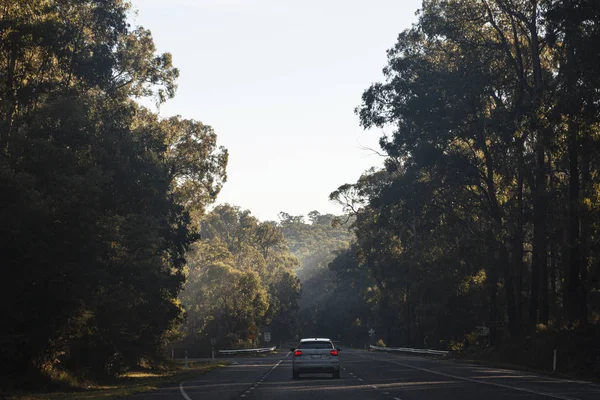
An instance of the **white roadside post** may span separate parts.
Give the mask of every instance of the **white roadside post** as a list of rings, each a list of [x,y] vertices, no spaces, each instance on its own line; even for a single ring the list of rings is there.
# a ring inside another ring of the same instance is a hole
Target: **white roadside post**
[[[557,351],[558,350],[554,349],[553,354],[553,372],[556,372],[557,356]]]
[[[211,362],[214,362],[215,356],[215,349],[214,347],[216,343],[216,337],[215,339],[214,337],[210,339],[211,347]]]
[[[185,354],[185,369],[188,369],[188,353],[186,349]]]

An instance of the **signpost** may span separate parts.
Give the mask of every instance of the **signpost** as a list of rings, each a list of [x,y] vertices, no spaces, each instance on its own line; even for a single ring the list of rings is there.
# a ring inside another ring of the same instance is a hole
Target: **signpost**
[[[489,327],[484,325],[477,325],[476,328],[478,330],[477,335],[478,336],[480,337],[489,336],[490,332]]]
[[[374,344],[374,336],[375,332],[373,328],[370,328],[368,332],[369,336],[369,342],[370,344]],[[365,349],[367,349],[367,343],[365,343]]]
[[[264,332],[264,339],[265,343],[269,343],[271,340],[271,333],[269,332]]]
[[[210,340],[211,346],[211,360],[214,361],[215,356],[215,352],[214,347],[216,343],[216,338],[212,337]]]

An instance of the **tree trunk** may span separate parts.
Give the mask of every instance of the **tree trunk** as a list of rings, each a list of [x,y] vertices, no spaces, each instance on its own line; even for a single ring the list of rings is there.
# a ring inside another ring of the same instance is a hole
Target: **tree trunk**
[[[549,321],[550,310],[549,309],[549,282],[548,259],[547,252],[548,248],[546,246],[544,249],[545,260],[542,264],[542,276],[541,297],[540,320],[542,324],[547,325]]]
[[[513,336],[519,336],[523,331],[523,294],[524,252],[523,245],[524,239],[523,190],[525,174],[525,163],[523,158],[524,148],[524,139],[520,138],[517,145],[518,157],[517,188],[517,219],[513,252],[515,279],[514,295],[515,297],[515,311],[514,332],[510,331]],[[507,298],[507,306],[509,305]]]
[[[587,289],[587,275],[590,259],[590,239],[592,235],[591,219],[587,207],[581,210],[581,254],[580,293],[579,297],[581,301],[579,313],[579,318],[581,326],[585,329],[587,325],[588,302]],[[590,167],[590,155],[589,146],[583,146],[581,169],[581,184],[584,199],[589,199],[593,194],[592,181]]]
[[[579,318],[579,314],[580,303],[579,294],[580,280],[579,276],[580,272],[579,225],[579,194],[580,188],[578,158],[578,142],[577,137],[579,128],[573,117],[571,117],[568,126],[568,148],[569,170],[569,192],[568,215],[568,250],[566,282],[566,298],[567,302],[566,306],[569,317],[572,322],[576,322]]]
[[[489,277],[489,286],[488,286],[490,298],[489,303],[489,318],[491,322],[490,333],[490,345],[495,345],[497,337],[497,330],[496,328],[498,320],[497,295],[497,290],[498,280],[496,271],[497,267],[494,265],[491,269],[491,273]]]
[[[566,97],[564,106],[568,117],[567,132],[569,173],[569,202],[568,225],[568,248],[569,252],[567,282],[567,308],[570,321],[584,326],[587,322],[587,304],[581,279],[582,267],[582,260],[580,228],[581,214],[579,163],[579,143],[578,136],[581,132],[580,117],[583,105],[583,99],[576,93]],[[573,91],[577,87],[581,74],[580,67],[576,57],[574,43],[579,33],[577,24],[573,16],[576,12],[574,2],[570,0],[563,1],[567,15],[565,29],[566,67],[566,87]]]
[[[545,152],[543,144],[538,143],[536,154],[536,169],[534,203],[534,229],[532,263],[531,290],[529,313],[529,322],[533,327],[537,323],[540,297],[540,285],[545,287],[547,292],[547,278],[545,285],[542,279],[543,271],[547,271],[547,250],[546,227],[546,220],[547,204],[546,191]],[[543,139],[538,138],[538,142]]]
[[[515,295],[514,272],[513,268],[508,267],[504,269],[504,282],[506,301],[506,310],[508,318],[508,326],[512,337],[516,337],[520,335],[520,320],[517,315],[517,306],[515,303]],[[515,258],[518,257],[516,250],[513,253],[513,265],[516,265]]]

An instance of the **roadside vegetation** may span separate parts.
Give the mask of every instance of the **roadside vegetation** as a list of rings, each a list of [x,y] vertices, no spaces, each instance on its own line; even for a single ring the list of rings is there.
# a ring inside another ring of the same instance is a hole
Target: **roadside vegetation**
[[[186,320],[179,330],[179,339],[170,346],[180,358],[186,350],[191,357],[208,357],[213,349],[238,349],[279,345],[281,341],[293,337],[297,330],[297,314],[300,294],[300,282],[296,274],[299,260],[290,253],[281,228],[274,222],[260,222],[247,210],[243,211],[236,207],[225,204],[216,207],[200,221],[200,239],[193,244],[187,254],[187,264],[185,270],[186,282],[179,298],[186,312]],[[264,342],[264,332],[270,332],[271,342]]]
[[[179,117],[162,118],[136,101],[143,98],[161,104],[176,95],[178,73],[168,53],[157,54],[150,31],[127,24],[131,4],[126,0],[5,0],[0,7],[0,259],[4,279],[0,279],[0,385],[13,391],[67,391],[56,398],[96,398],[168,384],[189,373],[168,367],[167,354],[209,357],[211,349],[273,345],[305,335],[326,336],[358,349],[370,344],[447,349],[460,356],[551,370],[553,350],[558,350],[557,371],[584,377],[600,374],[600,32],[600,3],[596,0],[425,0],[413,27],[400,33],[388,56],[383,80],[366,89],[356,112],[363,127],[383,130],[380,142],[385,164],[334,190],[329,198],[343,207],[345,216],[309,212],[308,219],[282,212],[279,221],[259,221],[248,211],[227,204],[212,207],[226,179],[227,150],[218,146],[216,134],[209,125]],[[139,375],[141,365],[152,365],[150,375]]]
[[[198,222],[207,206],[214,201],[226,177],[227,151],[216,144],[216,135],[209,125],[176,117],[164,119],[133,101],[142,97],[160,104],[175,95],[178,70],[172,65],[170,53],[157,54],[149,30],[128,25],[129,2],[124,0],[6,0],[0,7],[0,246],[0,263],[4,275],[0,282],[0,376],[11,385],[36,389],[48,377],[72,376],[76,380],[99,382],[136,369],[142,360],[159,365],[164,359],[164,346],[183,319],[183,310],[177,298],[184,283],[185,252],[198,236]]]
[[[480,352],[491,359],[503,359],[551,370],[553,349],[561,355],[558,370],[584,375],[598,374],[600,306],[599,144],[600,120],[600,4],[596,1],[549,1],[459,0],[455,1],[424,1],[415,26],[399,34],[397,43],[388,51],[388,63],[384,69],[385,80],[366,89],[357,113],[364,128],[382,128],[381,150],[387,156],[383,169],[368,171],[355,183],[344,184],[331,194],[356,219],[352,226],[356,239],[354,251],[335,260],[332,266],[367,274],[373,282],[364,301],[373,305],[368,324],[386,344]],[[338,327],[341,335],[353,326],[349,324]]]
[[[181,382],[225,365],[223,361],[216,363],[201,363],[189,362],[187,370],[182,364],[166,363],[159,369],[138,369],[108,379],[100,383],[82,380],[63,372],[53,376],[48,376],[47,386],[43,386],[34,391],[25,392],[17,390],[9,392],[1,399],[10,400],[72,400],[101,399],[105,400],[118,399],[141,393],[149,392],[168,387],[172,390],[178,390],[178,386]]]

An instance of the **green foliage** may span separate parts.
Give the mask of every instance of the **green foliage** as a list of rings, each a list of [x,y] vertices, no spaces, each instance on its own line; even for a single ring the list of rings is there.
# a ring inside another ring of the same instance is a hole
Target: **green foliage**
[[[260,222],[248,212],[228,205],[219,205],[200,221],[202,240],[195,242],[187,258],[187,282],[180,298],[186,310],[187,319],[185,343],[194,343],[192,352],[207,346],[210,338],[215,338],[221,348],[255,346],[261,341],[260,335],[265,329],[271,332],[273,341],[286,340],[293,334],[296,324],[295,316],[300,290],[300,284],[295,274],[298,262],[287,250],[280,228],[271,222]]]
[[[179,320],[182,310],[176,299],[184,280],[183,270],[185,250],[196,237],[192,222],[216,196],[225,177],[226,151],[217,148],[212,130],[198,122],[175,118],[165,121],[134,103],[130,97],[155,96],[159,102],[174,95],[176,72],[168,54],[156,55],[150,34],[141,28],[131,30],[126,21],[129,2],[119,0],[95,1],[7,0],[0,11],[0,118],[0,189],[3,194],[0,206],[0,248],[4,278],[0,284],[0,301],[4,327],[0,335],[0,365],[3,373],[16,377],[29,371],[62,368],[90,376],[112,375],[133,366],[143,357],[150,359],[160,357],[165,338]],[[186,189],[191,186],[204,188],[192,197]]]
[[[590,318],[598,314],[598,255],[597,192],[600,167],[596,154],[600,118],[597,61],[599,3],[595,2],[545,1],[519,2],[467,0],[447,2],[425,1],[415,27],[400,33],[396,45],[388,51],[388,64],[384,69],[385,81],[367,89],[357,110],[363,128],[380,127],[391,132],[379,141],[387,156],[383,170],[370,170],[354,184],[344,184],[330,195],[355,217],[352,227],[357,239],[356,257],[377,286],[371,322],[387,343],[431,347],[461,342],[476,326],[489,321],[491,344],[509,335],[516,338],[535,329],[537,322],[574,325],[585,331]]]
[[[348,246],[352,235],[347,229],[348,222],[344,225],[339,224],[334,227],[335,216],[330,214],[322,215],[316,210],[309,213],[310,223],[304,223],[304,216],[292,216],[284,212],[279,213],[281,230],[290,250],[298,259],[300,263],[297,273],[303,284],[303,292],[300,304],[302,309],[312,306],[326,296],[332,288],[332,281],[333,277],[328,270],[327,265],[335,256],[335,252]]]

